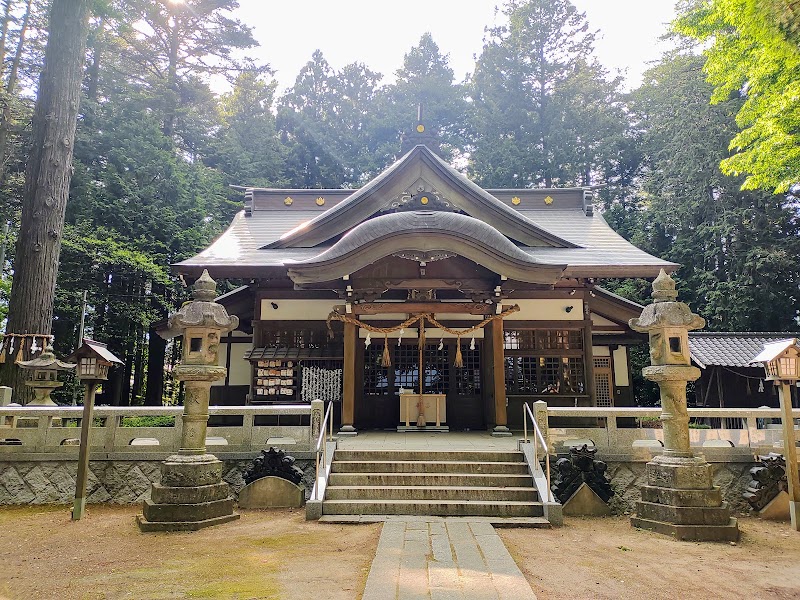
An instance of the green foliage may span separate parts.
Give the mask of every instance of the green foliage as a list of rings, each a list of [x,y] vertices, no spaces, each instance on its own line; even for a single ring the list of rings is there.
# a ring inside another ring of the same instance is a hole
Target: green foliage
[[[175,424],[175,417],[173,416],[162,415],[160,416],[123,417],[121,420],[121,427],[173,427]]]
[[[797,305],[798,273],[793,259],[800,251],[800,223],[792,206],[785,198],[762,192],[741,191],[741,179],[724,175],[718,167],[720,159],[726,156],[727,139],[735,129],[734,117],[742,103],[736,98],[710,105],[711,86],[705,82],[701,71],[702,59],[692,55],[677,55],[668,58],[646,73],[644,84],[633,96],[632,110],[640,124],[642,149],[645,157],[639,191],[640,211],[635,216],[632,241],[649,252],[682,265],[678,280],[680,297],[708,320],[707,329],[722,331],[781,331],[793,327]]]
[[[612,178],[611,174],[624,160],[626,120],[619,89],[620,79],[607,79],[606,73],[593,56],[594,33],[590,32],[586,17],[567,0],[529,0],[508,2],[503,11],[509,22],[488,31],[488,39],[478,60],[470,89],[473,102],[472,125],[475,137],[482,141],[471,154],[471,169],[482,185],[490,187],[542,187],[588,185]]]
[[[709,80],[715,87],[712,97],[714,103],[726,103],[730,97],[742,96],[744,100],[737,113],[736,122],[741,130],[730,139],[730,150],[735,153],[721,160],[722,171],[729,175],[747,174],[741,189],[762,189],[779,193],[785,192],[800,181],[800,106],[797,100],[800,89],[800,51],[797,24],[796,4],[787,0],[707,0],[684,3],[682,15],[675,24],[677,31],[695,38],[707,44],[705,70]]]

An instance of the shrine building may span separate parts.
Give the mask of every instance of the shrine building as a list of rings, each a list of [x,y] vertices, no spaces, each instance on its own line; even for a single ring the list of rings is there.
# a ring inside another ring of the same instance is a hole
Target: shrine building
[[[245,285],[217,299],[239,318],[239,329],[221,340],[220,363],[228,368],[227,377],[212,388],[212,404],[300,403],[316,398],[335,402],[335,420],[343,432],[368,429],[492,430],[500,434],[522,426],[522,404],[542,399],[555,406],[629,406],[633,404],[627,346],[643,339],[628,327],[628,319],[639,316],[641,307],[597,286],[603,278],[656,277],[661,269],[671,272],[678,266],[647,254],[616,234],[593,208],[591,190],[579,188],[537,189],[482,189],[423,144],[412,146],[398,161],[360,189],[245,189],[245,207],[221,236],[203,252],[174,266],[189,279],[207,269],[212,277],[244,280]]]

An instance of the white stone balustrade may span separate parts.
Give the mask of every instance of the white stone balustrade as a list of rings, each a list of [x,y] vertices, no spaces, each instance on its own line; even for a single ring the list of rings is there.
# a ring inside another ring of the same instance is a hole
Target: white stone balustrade
[[[178,451],[180,447],[183,407],[115,407],[99,406],[93,411],[96,425],[92,427],[91,440],[92,460],[125,459],[129,457],[158,459]],[[256,417],[294,417],[311,416],[311,407],[307,405],[273,405],[269,406],[209,406],[209,417],[242,417],[242,425],[209,426],[207,434],[208,442],[217,454],[230,458],[255,453],[269,446],[286,449],[299,458],[310,456],[312,439],[309,425],[255,425]],[[0,406],[0,460],[14,460],[33,455],[48,455],[55,459],[77,454],[82,407],[22,407]],[[175,425],[159,427],[123,427],[120,420],[125,417],[142,417],[147,416],[175,416]],[[72,420],[77,426],[62,426]]]
[[[647,408],[547,407],[548,422],[557,418],[561,426],[548,426],[548,435],[551,449],[581,440],[591,440],[603,455],[616,454],[625,455],[647,452],[646,441],[663,442],[663,429],[635,426],[623,427],[618,423],[617,418],[658,418],[661,413],[661,407]],[[691,447],[702,448],[703,453],[711,455],[724,453],[746,455],[761,454],[777,450],[783,437],[780,427],[780,409],[763,408],[745,409],[711,408],[691,408],[687,411],[692,421],[702,418],[719,419],[721,423],[740,421],[743,428],[689,428]],[[581,426],[564,425],[565,419],[581,419]],[[597,426],[585,426],[586,420],[597,418]],[[793,413],[794,419],[800,419],[800,409],[795,409]],[[796,440],[800,440],[800,428],[795,426]]]

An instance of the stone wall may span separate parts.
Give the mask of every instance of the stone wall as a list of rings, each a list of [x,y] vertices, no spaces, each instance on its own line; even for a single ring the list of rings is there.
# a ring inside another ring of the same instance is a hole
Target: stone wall
[[[606,461],[608,466],[607,474],[610,478],[615,494],[609,503],[613,514],[630,514],[635,512],[635,502],[640,499],[639,487],[646,483],[645,462],[624,462]],[[732,512],[750,512],[749,505],[742,495],[751,478],[748,470],[757,464],[753,462],[726,462],[724,463],[711,463],[714,469],[714,484],[720,486],[724,500],[728,502]]]
[[[43,504],[70,504],[74,501],[77,461],[14,461],[0,463],[0,505]],[[88,503],[137,504],[149,496],[151,483],[160,481],[160,461],[148,460],[132,461],[91,461],[87,493]],[[230,484],[233,495],[237,497],[244,484],[243,473],[250,464],[250,460],[224,460],[223,479]],[[297,460],[294,464],[304,470],[303,484],[309,494],[315,477],[313,460]]]

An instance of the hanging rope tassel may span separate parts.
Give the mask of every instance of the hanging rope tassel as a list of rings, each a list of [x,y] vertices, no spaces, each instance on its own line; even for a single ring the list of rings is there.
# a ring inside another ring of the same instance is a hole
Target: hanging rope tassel
[[[389,350],[388,334],[387,336],[386,334],[383,352],[381,362],[381,367],[391,367],[391,360]]]
[[[456,368],[463,368],[463,358],[461,348],[461,340],[460,335],[457,339],[457,343],[456,345],[457,349],[456,351],[454,363],[453,363]]]
[[[420,349],[424,348],[426,340],[425,327],[425,323],[424,319],[421,319],[420,322],[419,332],[418,347]]]
[[[24,361],[24,352],[25,342],[24,338],[20,340],[20,344],[18,352],[14,363],[18,363]]]

